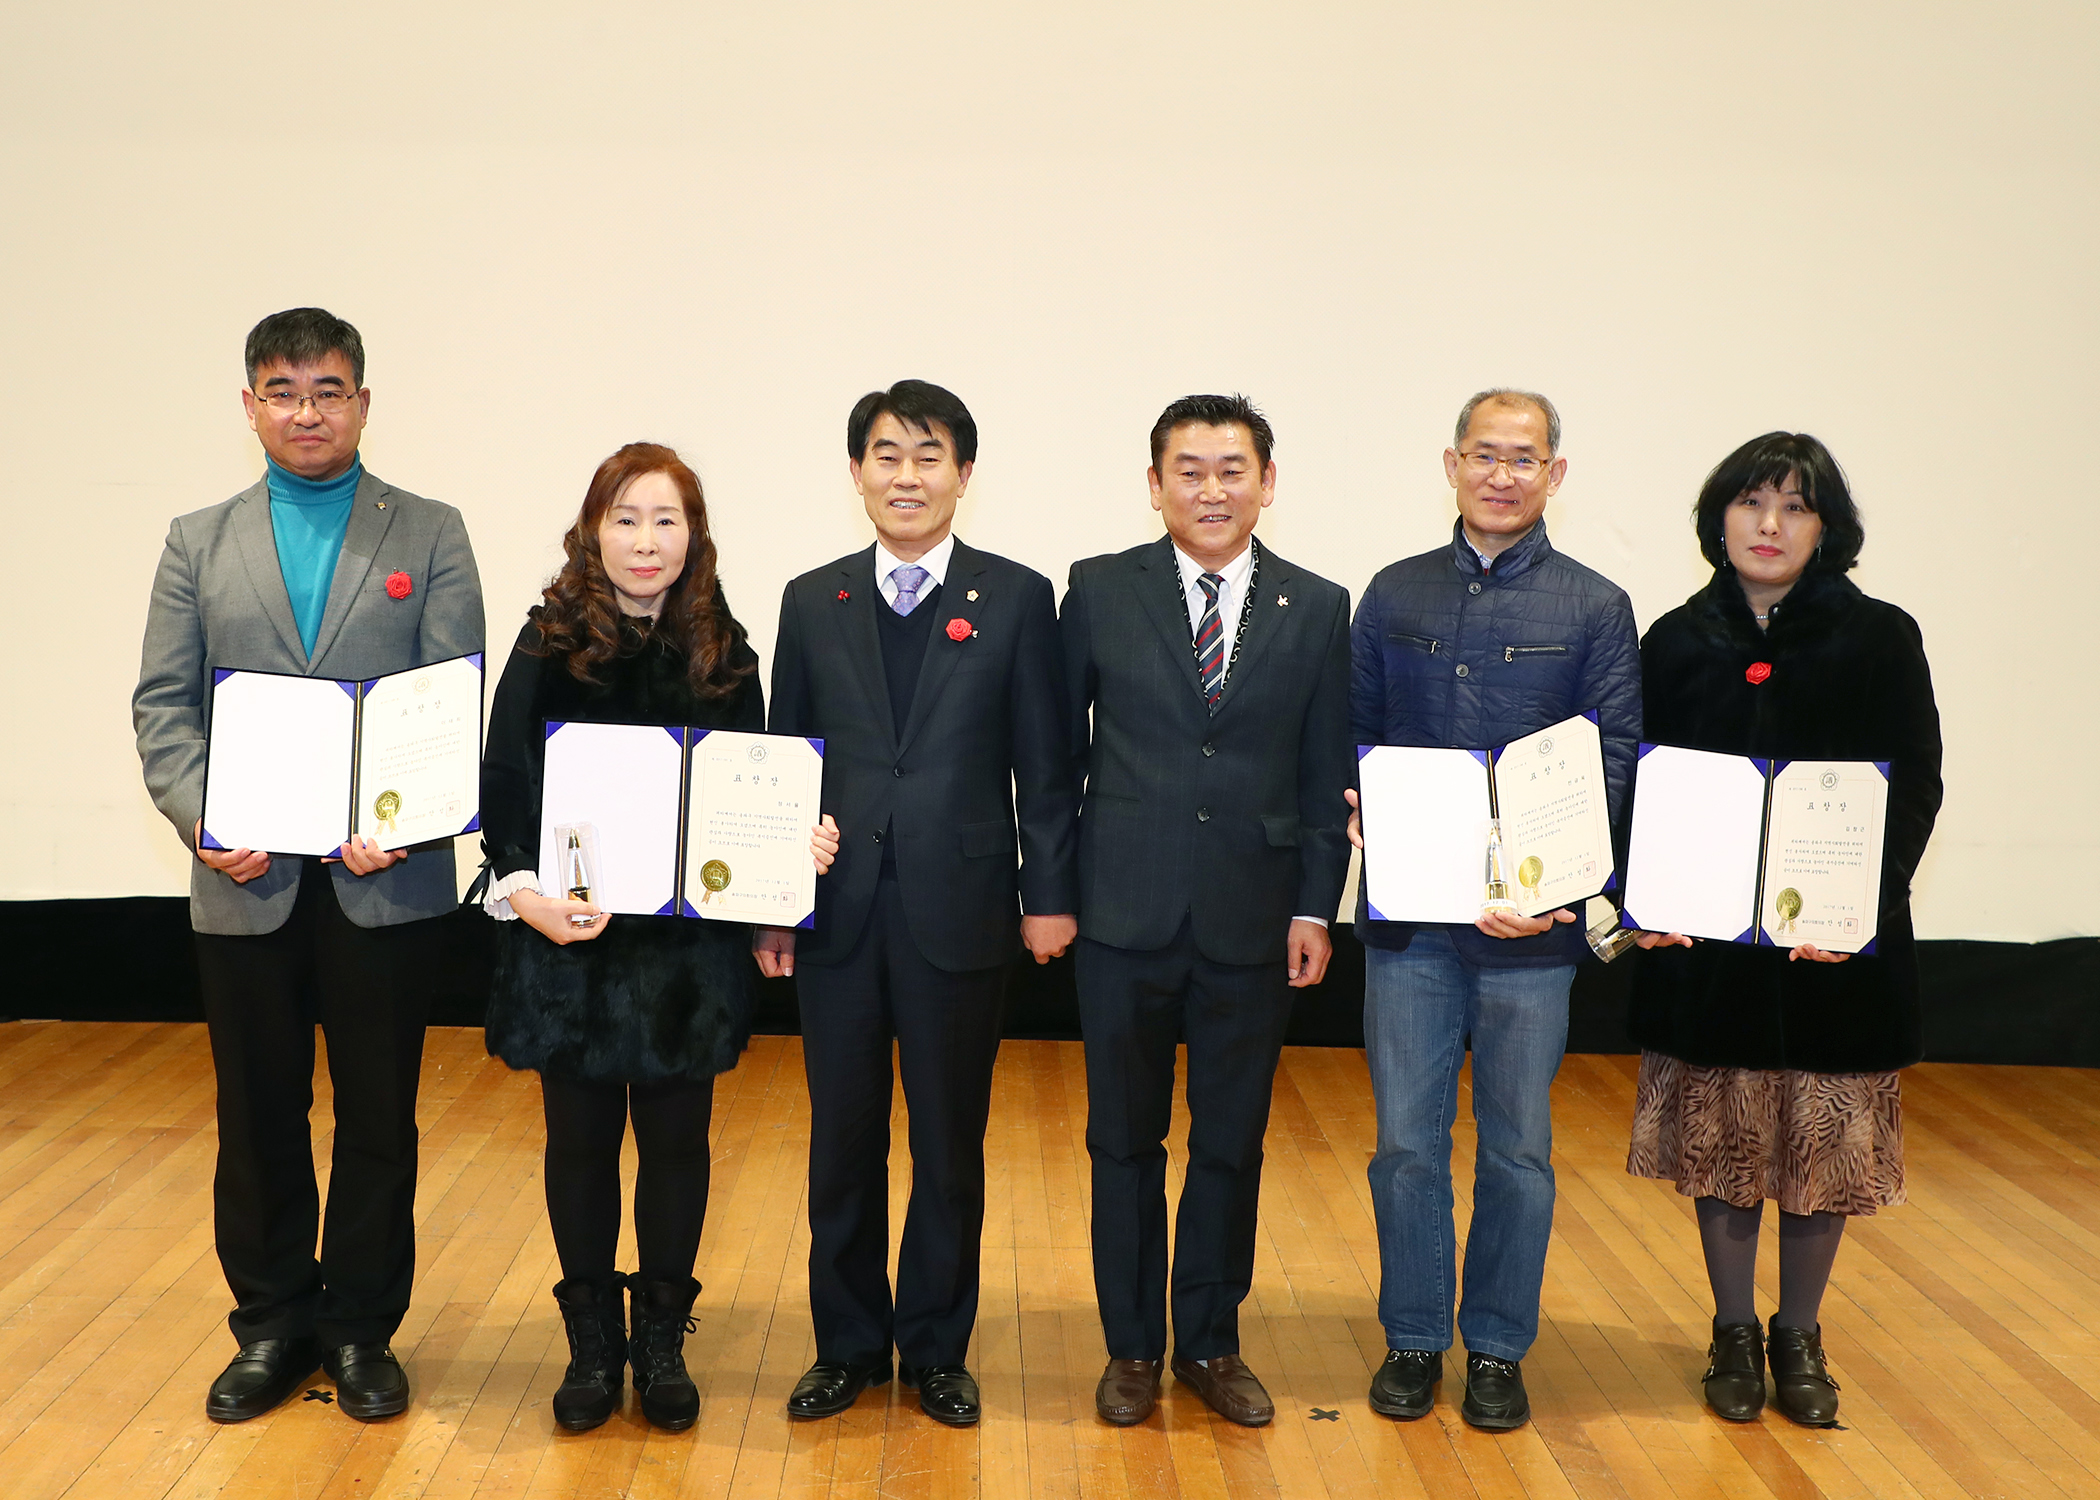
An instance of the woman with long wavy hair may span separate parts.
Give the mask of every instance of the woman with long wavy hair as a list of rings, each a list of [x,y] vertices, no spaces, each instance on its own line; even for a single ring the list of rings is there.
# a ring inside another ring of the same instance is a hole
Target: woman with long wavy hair
[[[574,1431],[598,1426],[620,1406],[624,1365],[631,1365],[643,1412],[653,1424],[678,1431],[696,1420],[700,1397],[683,1361],[683,1342],[699,1283],[692,1277],[706,1209],[713,1079],[735,1065],[749,1035],[753,996],[750,929],[737,923],[601,913],[593,904],[537,890],[544,721],[662,724],[758,731],[765,727],[757,658],[721,593],[700,481],[670,447],[633,442],[600,464],[565,540],[566,561],[523,626],[495,694],[483,767],[481,801],[491,914],[502,921],[486,1025],[490,1053],[542,1076],[546,1128],[545,1191],[563,1278],[554,1289],[573,1356],[552,1405],[559,1424]],[[615,1267],[621,1205],[620,1150],[631,1118],[639,1157],[632,1201],[640,1271],[625,1277]],[[812,844],[821,868],[829,851],[821,835]]]

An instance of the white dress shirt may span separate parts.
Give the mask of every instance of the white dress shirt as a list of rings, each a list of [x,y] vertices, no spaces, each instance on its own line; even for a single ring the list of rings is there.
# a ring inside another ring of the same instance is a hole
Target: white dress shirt
[[[944,583],[955,545],[955,537],[951,531],[938,545],[916,560],[916,565],[926,570],[928,577],[919,587],[921,601],[931,589]],[[885,601],[893,610],[900,589],[893,575],[896,569],[909,565],[894,556],[878,538],[875,544],[874,562],[877,586]]]

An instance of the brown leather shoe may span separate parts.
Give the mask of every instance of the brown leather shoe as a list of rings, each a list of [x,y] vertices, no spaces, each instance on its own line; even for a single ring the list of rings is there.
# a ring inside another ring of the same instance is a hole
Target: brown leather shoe
[[[1159,1359],[1110,1359],[1095,1390],[1097,1412],[1106,1422],[1121,1426],[1135,1425],[1147,1419],[1156,1408],[1164,1362]]]
[[[1171,1366],[1176,1378],[1192,1387],[1215,1412],[1236,1424],[1252,1427],[1266,1426],[1274,1418],[1274,1404],[1260,1382],[1236,1353],[1201,1361],[1188,1359],[1176,1353]]]

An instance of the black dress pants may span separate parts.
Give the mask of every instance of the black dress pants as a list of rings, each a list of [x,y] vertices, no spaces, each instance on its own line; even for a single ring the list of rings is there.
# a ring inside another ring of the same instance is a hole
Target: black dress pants
[[[242,936],[195,934],[201,985],[216,1074],[219,1147],[214,1188],[216,1247],[236,1305],[228,1324],[239,1341],[316,1335],[324,1347],[389,1340],[409,1306],[414,1267],[414,1220],[418,1135],[414,1115],[425,1026],[442,927],[432,919],[367,930],[343,915],[326,868],[309,858],[290,919],[273,933]],[[315,1256],[320,1210],[309,1128],[317,1021],[326,1036],[335,1125],[325,1229]]]
[[[1168,1257],[1165,1181],[1177,1042],[1187,1043],[1188,1163],[1175,1221],[1171,1314],[1176,1352],[1194,1360],[1239,1353],[1238,1309],[1251,1288],[1263,1146],[1273,1081],[1292,1005],[1285,964],[1227,965],[1203,958],[1185,921],[1175,941],[1164,949],[1133,952],[1080,938],[1075,965],[1089,1092],[1087,1143],[1092,1165],[1092,1242],[1097,1298],[1110,1358],[1155,1359],[1166,1357]]]
[[[852,951],[838,964],[798,964],[796,973],[811,1110],[809,1186],[810,1294],[818,1359],[858,1364],[887,1360],[893,1343],[901,1360],[914,1367],[964,1363],[978,1305],[980,1244],[984,1211],[984,1141],[1004,993],[1005,967],[959,973],[938,969],[922,955],[908,932],[899,884],[887,870],[879,881],[866,927]],[[909,1118],[912,1182],[893,1301],[888,1275],[888,1180],[894,1036]]]

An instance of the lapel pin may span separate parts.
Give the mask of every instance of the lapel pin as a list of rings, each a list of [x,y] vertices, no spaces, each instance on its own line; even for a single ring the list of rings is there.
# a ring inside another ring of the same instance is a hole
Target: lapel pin
[[[1290,601],[1287,595],[1281,593],[1277,595],[1276,602],[1278,607],[1287,607]]]
[[[967,592],[966,599],[971,602],[977,601],[980,598],[978,590],[972,589]]]
[[[375,502],[376,508],[380,510],[386,509],[386,503],[383,499]]]
[[[850,598],[850,591],[844,589],[840,589],[837,594],[837,600],[842,603],[847,602]]]

